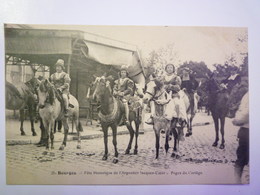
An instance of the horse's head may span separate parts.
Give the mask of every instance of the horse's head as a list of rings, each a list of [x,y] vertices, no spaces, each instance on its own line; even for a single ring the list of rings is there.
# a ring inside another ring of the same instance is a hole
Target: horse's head
[[[156,93],[162,89],[163,87],[163,85],[161,81],[154,79],[156,80],[152,80],[147,83],[145,88],[146,88],[144,96],[144,103],[146,103],[151,100],[151,99],[155,97]]]
[[[135,86],[136,94],[141,98],[145,97],[144,96],[144,90],[142,86],[139,84],[137,83],[135,84],[136,88]]]
[[[48,79],[44,80],[43,80],[40,82],[38,90],[37,89],[38,94],[39,108],[44,108],[46,103],[48,103],[53,104],[55,95],[53,86],[49,81]]]
[[[97,99],[97,101],[101,101],[100,100],[108,95],[112,96],[112,91],[110,83],[112,78],[113,77],[107,77],[104,75],[100,77],[96,77],[95,81],[93,83],[94,90],[93,95],[93,99]]]

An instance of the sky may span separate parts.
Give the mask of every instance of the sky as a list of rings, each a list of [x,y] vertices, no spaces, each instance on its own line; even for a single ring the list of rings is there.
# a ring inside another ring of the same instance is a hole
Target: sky
[[[232,55],[236,56],[239,65],[240,64],[243,56],[239,53],[247,53],[247,28],[217,27],[189,27],[157,26],[80,26],[74,25],[68,26],[54,25],[50,26],[39,25],[35,25],[36,28],[48,29],[81,30],[87,32],[96,34],[131,44],[136,45],[142,57],[143,61],[148,58],[150,51],[157,51],[161,48],[165,48],[168,44],[173,44],[173,49],[176,54],[175,60],[168,63],[173,63],[177,66],[186,61],[194,61],[199,62],[204,61],[209,68],[213,70],[213,64],[217,63],[222,64],[226,61],[226,59]],[[238,38],[243,38],[246,37],[246,41],[242,42],[238,41]]]

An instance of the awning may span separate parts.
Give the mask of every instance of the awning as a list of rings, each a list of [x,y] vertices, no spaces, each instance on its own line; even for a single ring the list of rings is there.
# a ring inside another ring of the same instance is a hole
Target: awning
[[[71,40],[70,38],[58,37],[28,37],[6,37],[5,40],[5,51],[7,55],[15,54],[16,55],[21,55],[25,54],[32,55],[38,55],[59,54],[71,54],[72,52]]]
[[[120,48],[112,47],[107,45],[103,45],[99,43],[87,42],[89,41],[83,40],[86,45],[88,53],[82,53],[86,56],[85,57],[104,65],[111,65],[117,69],[119,69],[123,65],[127,65],[128,67],[129,72],[130,76],[135,76],[143,72],[140,62],[139,58],[137,55],[136,51],[127,50]]]

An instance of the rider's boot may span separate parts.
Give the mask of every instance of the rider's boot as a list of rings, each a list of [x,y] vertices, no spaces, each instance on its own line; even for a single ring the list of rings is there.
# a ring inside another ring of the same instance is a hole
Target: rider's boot
[[[64,112],[64,116],[67,117],[69,116],[68,110],[69,112],[68,105],[69,107],[68,99],[67,95],[63,94],[62,96],[64,101],[64,108],[65,108]]]
[[[151,114],[149,118],[144,122],[149,125],[153,125],[154,123],[153,118],[153,114],[154,116],[155,110],[154,101],[151,101],[150,104],[151,110]]]
[[[125,112],[126,121],[125,121],[128,126],[130,124],[129,119],[129,110],[128,103],[129,102],[125,101],[122,103],[124,104]]]

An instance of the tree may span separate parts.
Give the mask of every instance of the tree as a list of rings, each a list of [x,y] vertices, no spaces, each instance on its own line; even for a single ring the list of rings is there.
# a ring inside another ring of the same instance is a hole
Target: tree
[[[153,50],[145,60],[146,67],[145,68],[148,75],[148,77],[151,73],[155,73],[159,75],[164,71],[164,69],[165,65],[170,64],[168,63],[175,64],[179,64],[179,60],[177,51],[176,50],[175,46],[172,42],[171,44],[169,44],[165,47],[163,47],[157,50]]]
[[[200,62],[188,61],[190,62],[185,62],[181,65],[180,65],[178,69],[177,74],[180,75],[182,74],[183,69],[187,67],[188,68],[191,70],[192,70],[193,74],[196,74],[196,78],[207,78],[207,76],[211,74],[210,68],[209,70],[207,66],[204,62]]]

